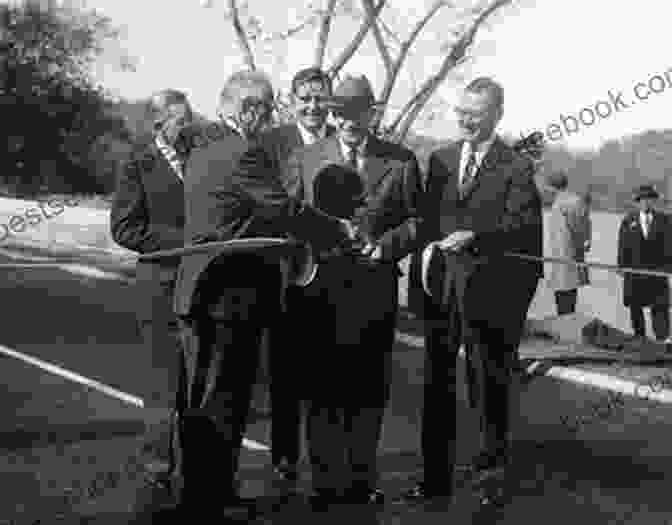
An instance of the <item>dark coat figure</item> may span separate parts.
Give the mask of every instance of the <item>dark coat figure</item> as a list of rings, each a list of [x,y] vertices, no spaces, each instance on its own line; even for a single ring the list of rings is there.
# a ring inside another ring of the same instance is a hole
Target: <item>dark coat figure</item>
[[[111,236],[116,243],[130,250],[143,254],[182,246],[184,242],[184,187],[182,177],[168,162],[152,139],[137,147],[119,175],[110,217]],[[175,408],[178,393],[180,362],[182,355],[179,342],[178,322],[172,307],[176,275],[179,258],[154,262],[138,262],[136,269],[135,290],[131,304],[135,305],[138,324],[146,352],[136,357],[136,363],[146,375],[141,395],[148,407]],[[169,434],[160,423],[155,429],[149,429],[146,446],[154,447],[159,459],[173,463],[168,468],[175,468],[174,449],[168,449]]]
[[[618,240],[618,258],[617,262],[620,267],[665,271],[672,271],[672,222],[667,214],[651,209],[651,222],[647,236],[645,235],[640,212],[636,211],[626,214],[620,225]],[[670,300],[669,279],[664,277],[625,273],[623,283],[623,302],[630,310],[635,335],[645,336],[645,327],[642,307],[651,307],[654,333],[657,339],[664,340],[669,334],[669,316]],[[651,198],[655,198],[658,193],[649,193]]]
[[[543,271],[542,264],[503,256],[504,251],[537,256],[542,256],[542,228],[541,199],[532,177],[533,165],[496,138],[469,188],[460,196],[458,178],[463,142],[432,152],[429,163],[425,204],[421,211],[423,244],[444,239],[456,231],[466,230],[475,232],[473,243],[464,251],[456,253],[434,249],[428,261],[426,283],[432,295],[425,294],[425,326],[427,358],[421,442],[424,461],[424,483],[418,494],[428,497],[450,494],[455,456],[455,398],[457,353],[463,342],[467,347],[474,367],[485,445],[482,457],[487,459],[487,468],[493,467],[492,458],[506,457],[509,413],[509,389],[511,364],[516,355],[528,309]],[[410,280],[410,287],[422,286],[418,278]]]
[[[271,430],[272,464],[282,471],[287,468],[286,476],[295,478],[301,454],[302,404],[298,389],[299,385],[296,379],[297,372],[301,365],[294,360],[289,349],[294,348],[304,343],[303,339],[297,336],[307,321],[292,315],[293,306],[296,302],[296,295],[301,293],[300,288],[292,287],[287,290],[287,312],[277,316],[269,334],[270,346],[267,350],[271,374]],[[287,161],[293,152],[306,146],[297,123],[276,126],[266,134],[263,141],[277,170],[282,172]],[[325,128],[326,136],[332,136],[335,130],[333,126],[327,124]],[[291,323],[291,319],[295,320],[296,324]]]
[[[296,359],[309,373],[302,377],[303,396],[310,401],[309,424],[309,445],[314,487],[319,495],[333,495],[347,492],[364,502],[374,490],[377,480],[376,457],[384,410],[389,396],[389,370],[398,306],[398,262],[412,250],[417,240],[417,210],[422,193],[421,178],[416,158],[410,151],[400,146],[369,136],[363,159],[363,168],[358,171],[346,166],[339,139],[335,136],[296,152],[287,163],[283,180],[294,197],[359,222],[367,237],[381,247],[382,259],[375,264],[344,255],[326,257],[320,264],[315,280],[297,293],[292,311],[301,325],[301,336],[308,344],[302,346]]]
[[[200,516],[217,517],[222,508],[237,501],[235,475],[253,385],[259,363],[262,332],[281,309],[281,280],[277,257],[258,255],[222,255],[216,250],[210,253],[184,256],[178,273],[175,297],[175,309],[181,320],[187,379],[187,405],[183,419],[183,505]],[[249,237],[284,237],[288,232],[298,238],[331,246],[344,240],[343,225],[336,219],[320,213],[287,195],[267,154],[258,142],[246,140],[231,130],[219,140],[192,151],[187,166],[185,182],[186,212],[185,240],[186,244]]]

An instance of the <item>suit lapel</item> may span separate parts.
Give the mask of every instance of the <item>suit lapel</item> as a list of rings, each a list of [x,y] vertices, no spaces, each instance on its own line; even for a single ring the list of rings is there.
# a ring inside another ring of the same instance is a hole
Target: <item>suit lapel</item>
[[[314,195],[313,190],[315,177],[324,167],[334,164],[343,165],[344,163],[338,142],[333,136],[317,143],[314,156],[311,155],[307,160],[309,161],[301,171],[301,177],[305,199],[312,204],[314,203]]]
[[[372,195],[380,183],[392,170],[392,166],[390,166],[389,160],[384,154],[384,146],[375,136],[370,136],[366,147],[364,164],[362,176],[364,180],[367,194]]]
[[[466,188],[461,197],[462,202],[468,200],[479,186],[489,177],[493,175],[502,164],[506,157],[506,147],[498,137],[493,143],[483,159],[478,169],[476,176],[470,185]],[[457,162],[458,184],[459,186],[459,171],[462,147],[461,145],[458,151]]]
[[[169,162],[153,140],[150,144],[151,152],[157,160],[158,167],[158,171],[163,175],[170,176],[174,179],[178,180],[183,185],[184,165],[183,168],[183,173],[181,177]]]
[[[659,215],[657,211],[653,211],[652,214],[652,218],[651,222],[649,226],[649,232],[648,239],[653,239],[657,233],[658,229],[660,216]],[[643,236],[643,232],[642,230],[642,234]]]
[[[462,146],[463,142],[461,141],[454,144],[450,150],[443,150],[447,152],[442,156],[444,161],[443,165],[447,168],[447,173],[443,174],[445,178],[443,182],[444,186],[442,192],[442,200],[455,202],[460,200],[459,191],[459,172]]]

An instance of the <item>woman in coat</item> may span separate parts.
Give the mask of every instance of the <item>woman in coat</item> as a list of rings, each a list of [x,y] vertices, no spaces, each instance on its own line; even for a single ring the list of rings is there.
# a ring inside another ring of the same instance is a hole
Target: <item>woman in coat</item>
[[[584,263],[586,253],[590,248],[592,231],[589,213],[589,196],[580,196],[567,190],[568,182],[567,175],[563,172],[557,171],[548,176],[547,183],[554,192],[555,196],[548,225],[549,242],[548,247],[548,256],[553,257],[573,260]],[[546,273],[547,286],[554,291],[557,311],[558,315],[574,313],[576,308],[578,288],[589,284],[588,268],[566,264],[552,263]]]

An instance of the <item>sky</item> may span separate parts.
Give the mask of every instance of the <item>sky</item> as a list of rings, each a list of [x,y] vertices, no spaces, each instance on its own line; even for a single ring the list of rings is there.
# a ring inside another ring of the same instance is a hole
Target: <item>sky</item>
[[[500,130],[517,136],[537,130],[545,132],[547,139],[574,149],[595,149],[605,141],[649,129],[667,128],[672,108],[672,62],[663,45],[669,26],[664,0],[640,0],[635,4],[601,0],[519,0],[514,7],[505,7],[479,32],[470,62],[454,71],[438,91],[437,100],[445,100],[433,122],[424,121],[413,130],[443,139],[453,135],[456,127],[450,105],[463,84],[476,76],[489,75],[501,82],[505,90],[505,111]],[[169,87],[186,90],[196,110],[214,118],[217,96],[225,78],[242,64],[226,14],[226,0],[75,0],[110,16],[113,22],[124,29],[120,43],[108,47],[95,68],[96,80],[120,96],[139,99],[158,89]],[[393,94],[392,109],[404,103],[418,84],[435,71],[441,59],[441,47],[455,27],[455,11],[445,7],[426,29],[410,56]],[[277,42],[258,50],[258,66],[270,74],[276,86],[286,90],[293,72],[311,63],[315,32],[309,30],[286,42]],[[259,17],[265,30],[271,33],[293,26],[306,11],[307,0],[249,0],[249,12]],[[391,0],[383,20],[402,35],[427,8],[431,0]],[[367,74],[377,92],[383,87],[384,69],[370,38],[346,67],[345,72]],[[328,62],[349,42],[359,22],[344,15],[335,22],[327,51]],[[120,47],[137,59],[137,72],[122,72],[114,65]],[[633,90],[636,83],[649,83],[658,93],[650,92],[649,87],[639,87],[646,100],[636,100]],[[584,122],[574,126],[570,118],[564,128],[561,116],[578,117],[581,109]],[[454,0],[458,6],[473,5],[473,0]],[[657,74],[663,79],[650,80]],[[591,124],[591,111],[596,121]]]

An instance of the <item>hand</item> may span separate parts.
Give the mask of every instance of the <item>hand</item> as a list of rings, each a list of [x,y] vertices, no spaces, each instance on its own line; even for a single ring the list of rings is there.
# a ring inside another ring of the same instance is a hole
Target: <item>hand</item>
[[[382,249],[380,246],[376,246],[373,250],[369,255],[369,258],[374,261],[380,261],[382,258]]]
[[[342,228],[342,232],[343,232],[349,241],[354,241],[357,239],[358,227],[350,221],[345,219],[339,219],[341,223]]]
[[[473,231],[458,230],[442,240],[437,242],[438,247],[444,250],[459,251],[469,245],[473,240],[475,235]]]
[[[367,243],[361,250],[361,253],[365,256],[370,256],[374,251],[377,247],[371,243]]]

